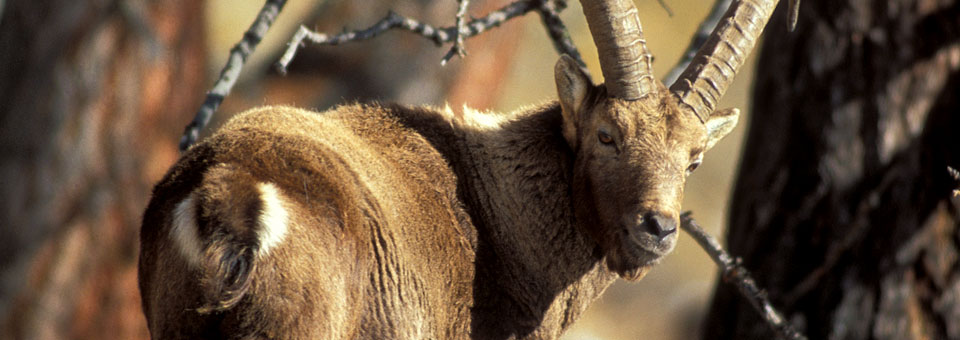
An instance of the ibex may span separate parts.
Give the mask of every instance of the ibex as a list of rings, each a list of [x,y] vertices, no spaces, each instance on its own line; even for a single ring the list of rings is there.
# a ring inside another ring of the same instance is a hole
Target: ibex
[[[153,339],[250,338],[342,339],[347,338],[536,339],[557,338],[616,277],[637,281],[674,248],[685,177],[700,164],[703,154],[736,125],[737,109],[715,110],[716,104],[751,49],[778,1],[737,0],[692,64],[669,90],[655,79],[636,9],[630,0],[583,1],[584,11],[599,52],[605,84],[597,87],[570,57],[561,57],[554,68],[559,101],[507,114],[464,112],[462,116],[431,108],[373,104],[344,105],[322,113],[286,107],[263,107],[238,115],[207,139],[189,149],[155,188],[142,224],[139,277],[144,310]]]

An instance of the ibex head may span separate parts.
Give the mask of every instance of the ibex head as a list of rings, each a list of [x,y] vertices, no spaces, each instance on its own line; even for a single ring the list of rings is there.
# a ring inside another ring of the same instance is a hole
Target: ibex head
[[[599,244],[607,257],[607,265],[625,279],[637,280],[675,246],[685,179],[700,164],[704,152],[732,130],[738,119],[738,109],[714,110],[717,102],[745,58],[743,51],[751,49],[759,32],[738,28],[730,34],[731,22],[741,19],[733,8],[670,91],[653,77],[652,57],[646,47],[636,9],[631,0],[582,1],[587,20],[599,53],[606,86],[595,86],[573,59],[563,56],[556,65],[555,74],[563,118],[563,135],[576,155],[573,184],[577,217]]]

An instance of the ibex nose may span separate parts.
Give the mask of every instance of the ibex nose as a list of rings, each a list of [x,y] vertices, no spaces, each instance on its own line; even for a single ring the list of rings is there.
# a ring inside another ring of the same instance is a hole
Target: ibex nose
[[[645,231],[650,233],[655,236],[660,240],[664,239],[671,234],[675,233],[677,228],[676,221],[673,219],[668,217],[663,214],[655,212],[650,212],[645,215],[643,225]]]

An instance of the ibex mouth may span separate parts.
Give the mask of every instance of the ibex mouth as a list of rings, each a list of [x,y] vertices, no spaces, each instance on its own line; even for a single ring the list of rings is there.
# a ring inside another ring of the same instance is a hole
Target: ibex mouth
[[[658,259],[672,251],[675,245],[677,237],[677,232],[655,234],[638,228],[633,228],[621,242],[621,246],[627,249],[636,249],[633,251],[628,251],[627,254],[635,254],[635,257],[642,258],[654,258]]]
[[[635,281],[642,279],[652,266],[656,265],[675,247],[677,236],[676,232],[663,235],[656,235],[649,232],[640,227],[624,228],[619,242],[619,246],[608,253],[607,262],[608,267],[626,280]]]

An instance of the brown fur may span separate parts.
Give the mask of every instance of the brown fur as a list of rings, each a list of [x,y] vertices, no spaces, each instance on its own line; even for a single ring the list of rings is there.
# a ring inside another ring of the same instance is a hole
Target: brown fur
[[[346,105],[321,114],[287,107],[263,107],[237,116],[207,140],[191,148],[158,185],[144,217],[141,238],[140,281],[145,313],[154,339],[199,338],[402,338],[549,339],[558,337],[618,275],[635,280],[674,247],[676,232],[659,240],[647,233],[651,211],[677,220],[686,170],[713,136],[695,116],[681,116],[666,89],[633,103],[607,97],[602,87],[596,87],[566,58],[557,66],[560,102],[507,114],[466,112],[461,119],[444,110],[386,105]],[[264,210],[256,183],[274,183],[289,214],[289,228],[282,242],[260,257],[259,225],[253,217]],[[196,197],[197,228],[204,258],[191,265],[170,235],[178,203]],[[598,128],[609,130],[615,141],[610,146],[597,142]]]

